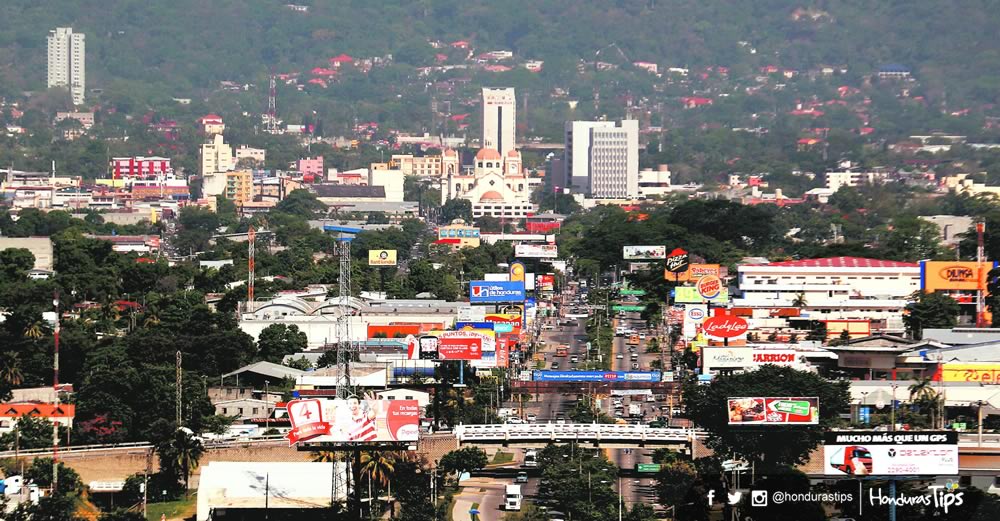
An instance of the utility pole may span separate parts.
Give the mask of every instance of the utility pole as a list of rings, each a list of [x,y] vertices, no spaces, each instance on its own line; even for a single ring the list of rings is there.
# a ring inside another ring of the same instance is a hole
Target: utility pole
[[[248,270],[247,293],[247,311],[254,311],[253,307],[254,297],[255,265],[255,241],[256,233],[254,227],[250,226],[248,233]]]
[[[54,341],[53,360],[53,380],[54,402],[57,410],[60,404],[59,393],[59,343],[60,327],[59,294],[57,290],[53,296],[53,303],[55,314]],[[59,438],[58,429],[59,423],[54,415],[53,422],[53,451],[52,474],[52,495],[54,496],[58,488],[58,452]]]
[[[176,389],[175,394],[175,427],[179,429],[182,425],[182,354],[179,350],[176,352],[175,367],[175,385]]]

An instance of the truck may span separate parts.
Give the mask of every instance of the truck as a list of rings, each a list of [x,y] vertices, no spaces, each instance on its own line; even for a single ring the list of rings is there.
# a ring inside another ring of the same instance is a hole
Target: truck
[[[639,335],[634,333],[629,336],[629,337],[627,341],[627,345],[635,345],[635,346],[639,345],[640,342]]]
[[[629,404],[628,408],[628,412],[629,416],[633,418],[637,418],[642,416],[642,410],[640,404]]]
[[[523,462],[522,466],[526,468],[538,468],[537,451],[532,449],[526,451]]]
[[[521,510],[522,495],[521,492],[521,486],[517,484],[508,484],[505,488],[505,495],[504,508],[508,511],[517,511]]]
[[[870,475],[873,469],[871,452],[866,448],[861,446],[848,446],[843,449],[836,450],[831,457],[829,464],[832,468],[850,475]]]
[[[556,350],[555,356],[560,357],[564,357],[568,355],[568,346],[564,345],[557,347]]]

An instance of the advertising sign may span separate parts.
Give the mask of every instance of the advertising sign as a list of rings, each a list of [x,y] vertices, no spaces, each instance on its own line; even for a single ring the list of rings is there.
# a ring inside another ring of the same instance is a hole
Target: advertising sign
[[[533,375],[533,381],[589,382],[659,382],[661,378],[661,371],[650,371],[646,372],[636,371],[564,371],[534,370]]]
[[[470,302],[477,303],[523,302],[525,298],[525,290],[523,281],[480,281],[470,281]]]
[[[408,358],[412,359],[433,360],[477,360],[482,358],[484,352],[491,352],[496,350],[495,333],[491,330],[462,330],[460,331],[433,331],[428,334],[419,337],[407,336]]]
[[[721,294],[723,287],[722,280],[716,276],[710,275],[701,278],[697,283],[696,288],[699,295],[706,300],[711,300],[716,298]]]
[[[873,431],[833,431],[824,434],[824,475],[832,476],[953,476],[958,474],[959,455],[958,446],[958,433],[954,431],[911,431],[895,432]]]
[[[707,306],[702,304],[689,304],[684,306],[685,312],[684,319],[685,325],[689,322],[696,324],[701,324],[706,318],[708,314]]]
[[[740,369],[750,367],[752,363],[753,349],[746,347],[705,347],[703,350],[703,368],[705,372],[718,369]]]
[[[612,307],[613,311],[636,312],[641,312],[645,310],[645,306],[639,305],[614,305]]]
[[[536,291],[554,291],[554,285],[555,279],[554,275],[548,274],[542,275],[536,275]]]
[[[750,397],[746,398],[728,398],[728,411],[729,425],[780,424],[818,424],[819,419],[818,398],[813,397],[774,398],[770,397]]]
[[[702,325],[703,331],[710,336],[725,338],[734,338],[746,333],[748,326],[747,322],[740,317],[725,315],[716,315],[704,321]]]
[[[492,322],[482,321],[484,322],[455,322],[455,330],[471,330],[482,329],[496,331]]]
[[[524,264],[518,261],[516,261],[510,264],[509,273],[510,274],[509,281],[513,282],[517,282],[519,281],[523,283],[525,280],[525,268]]]
[[[701,295],[696,287],[677,287],[672,290],[675,303],[724,303],[728,302],[729,298],[728,288],[723,287],[718,295],[713,298],[706,298]]]
[[[558,247],[554,244],[528,244],[522,243],[515,246],[515,257],[520,258],[558,258]]]
[[[672,273],[666,270],[663,277],[667,280],[675,280],[681,282],[696,282],[706,276],[712,276],[721,277],[721,268],[719,264],[690,264],[686,271],[679,273]]]
[[[666,246],[623,246],[623,258],[626,260],[661,260],[666,258]]]
[[[680,248],[676,248],[666,256],[665,268],[667,272],[679,274],[688,270],[689,266],[689,253]]]
[[[484,321],[485,313],[485,308],[478,306],[459,306],[457,312],[457,320],[464,322],[480,322]]]
[[[944,363],[940,372],[940,380],[946,382],[974,382],[983,385],[1000,385],[1000,364],[996,363]]]
[[[484,320],[493,326],[494,331],[519,333],[522,327],[522,315],[519,313],[505,313],[501,314],[487,314],[484,318]],[[502,329],[507,329],[507,331],[502,331]]]
[[[292,428],[286,436],[291,446],[301,442],[320,443],[360,443],[373,442],[418,441],[419,431],[420,408],[416,400],[364,400],[353,397],[346,399],[323,400],[319,399],[293,400],[286,405]]]
[[[974,261],[959,262],[955,261],[921,261],[920,265],[921,279],[921,289],[926,292],[932,292],[942,290],[970,290],[985,289],[988,279],[988,272],[998,264],[992,261],[986,261],[981,265]]]
[[[798,352],[793,350],[769,349],[763,350],[753,350],[752,359],[753,365],[761,365],[768,364],[786,366],[795,365],[801,362],[800,356]]]
[[[368,266],[397,266],[397,250],[368,250]]]

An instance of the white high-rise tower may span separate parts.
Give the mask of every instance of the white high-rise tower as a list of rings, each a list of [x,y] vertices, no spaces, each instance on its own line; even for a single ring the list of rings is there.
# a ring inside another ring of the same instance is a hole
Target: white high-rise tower
[[[515,92],[513,88],[483,88],[483,137],[481,147],[495,150],[500,153],[501,157],[507,157],[508,153],[516,149],[515,134],[516,112]]]
[[[85,35],[81,33],[74,33],[71,27],[59,27],[49,33],[47,40],[48,66],[47,75],[47,88],[58,87],[67,87],[70,91],[74,105],[80,105],[84,104],[85,90]]]

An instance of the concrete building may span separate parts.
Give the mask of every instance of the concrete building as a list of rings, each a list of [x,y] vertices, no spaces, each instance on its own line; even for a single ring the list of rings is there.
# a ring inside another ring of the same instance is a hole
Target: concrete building
[[[220,134],[215,134],[211,142],[201,145],[201,168],[200,172],[203,177],[214,173],[231,171],[234,167],[232,147],[224,142],[224,137]]]
[[[655,169],[644,169],[639,172],[638,185],[639,197],[646,198],[666,195],[672,191],[671,178],[671,174],[668,165],[662,164]]]
[[[247,202],[252,201],[253,197],[253,174],[251,170],[236,170],[225,173],[225,190],[223,194],[225,198],[234,202],[237,207],[241,207]]]
[[[564,164],[567,179],[577,191],[585,192],[592,198],[634,198],[639,196],[638,120],[625,120],[620,122],[602,121],[579,121],[567,122],[565,126],[565,141]]]
[[[535,206],[529,199],[533,188],[531,180],[522,172],[521,154],[516,150],[510,150],[504,157],[495,149],[483,148],[476,154],[473,168],[461,174],[446,173],[442,181],[441,200],[442,205],[451,199],[461,198],[471,201],[474,218],[487,215],[499,218],[520,219],[535,211]],[[447,172],[451,172],[451,168],[446,168]]]
[[[828,258],[746,265],[738,266],[738,284],[742,297],[733,299],[732,303],[734,308],[800,308],[803,317],[812,320],[860,320],[872,322],[872,329],[903,331],[902,313],[912,294],[920,289],[921,276],[919,264],[854,257],[834,257]]]
[[[969,232],[972,227],[974,221],[972,217],[968,216],[942,215],[937,215],[933,216],[921,216],[920,219],[930,222],[938,226],[939,232],[939,239],[943,245],[952,248],[956,248],[961,241],[961,234]]]
[[[246,145],[241,145],[235,152],[235,159],[234,163],[238,163],[244,159],[255,161],[255,166],[261,166],[265,163],[266,157],[266,150],[264,149],[253,148]]]
[[[467,247],[478,248],[481,243],[480,228],[465,224],[461,219],[457,219],[450,224],[445,226],[438,227],[438,238],[434,244],[446,244],[451,245],[453,250],[455,250]]]
[[[321,155],[313,158],[307,158],[298,160],[297,165],[297,169],[302,173],[304,178],[322,179],[325,173],[324,166],[324,159]]]
[[[482,148],[495,150],[504,157],[516,148],[515,134],[516,114],[516,107],[515,92],[513,88],[483,88],[483,136],[481,144]]]
[[[47,57],[48,61],[47,74],[47,88],[64,87],[69,89],[74,105],[83,105],[85,98],[86,71],[85,58],[85,35],[81,33],[74,33],[71,27],[60,27],[48,33],[47,42]]]
[[[24,238],[0,237],[0,251],[15,248],[25,249],[32,253],[35,259],[33,269],[40,270],[52,271],[54,267],[54,259],[53,244],[51,238],[47,237],[28,237]]]
[[[207,135],[214,135],[223,134],[225,127],[222,117],[215,114],[209,114],[197,120],[203,132]]]
[[[856,187],[865,184],[869,184],[884,183],[888,178],[888,172],[863,172],[847,170],[836,172],[827,172],[825,175],[826,183],[825,187],[829,190],[835,192],[842,187]]]
[[[404,188],[405,174],[400,170],[380,169],[372,168],[369,172],[367,182],[368,186],[375,187],[383,187],[386,202],[403,202],[404,198]]]
[[[16,425],[24,415],[36,418],[41,418],[47,421],[57,423],[63,428],[72,429],[73,421],[75,417],[75,404],[62,404],[26,403],[20,404],[6,403],[0,405],[0,436],[13,431]]]
[[[131,157],[115,157],[110,160],[110,168],[113,179],[152,178],[167,176],[173,174],[173,170],[170,158],[155,156],[148,157],[142,156],[133,156]]]
[[[93,112],[57,112],[53,122],[57,124],[62,121],[69,119],[78,121],[84,130],[88,130],[93,127],[95,121]]]
[[[432,156],[415,157],[411,155],[392,155],[389,164],[389,168],[400,170],[406,175],[415,175],[419,177],[440,177],[442,173],[442,158],[444,154],[440,155]]]

